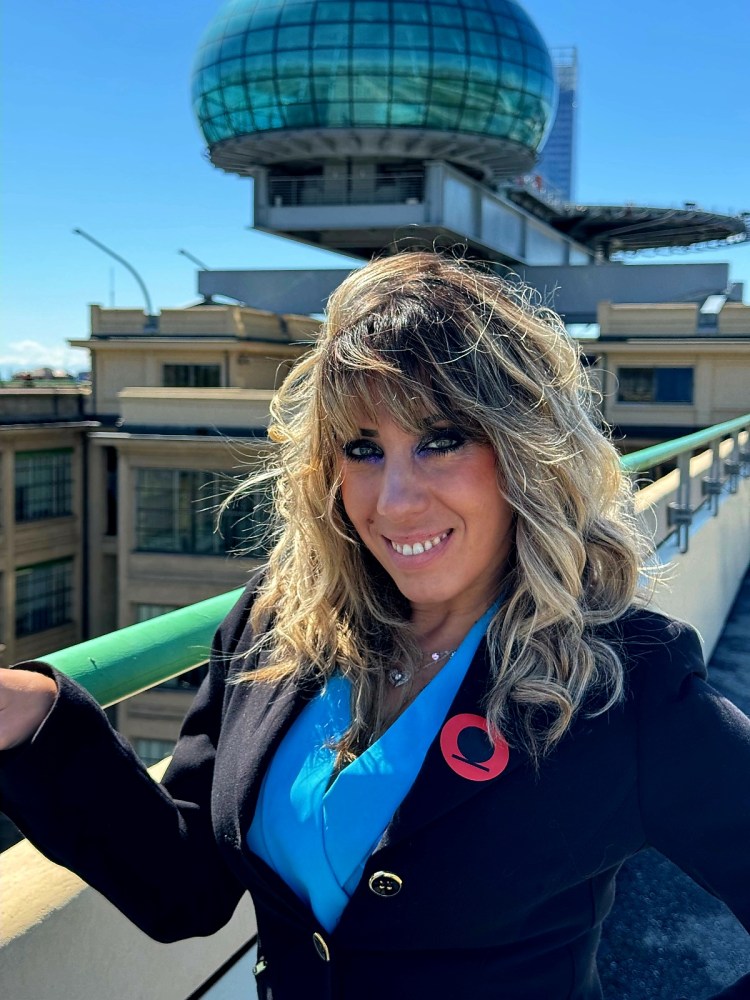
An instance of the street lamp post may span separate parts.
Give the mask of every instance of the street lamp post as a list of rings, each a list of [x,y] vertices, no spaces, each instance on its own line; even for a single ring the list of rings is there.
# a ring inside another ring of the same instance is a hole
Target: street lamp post
[[[144,326],[144,332],[158,330],[158,317],[154,314],[150,296],[143,280],[139,274],[131,264],[119,255],[86,232],[78,228],[74,228],[73,233],[81,236],[120,263],[132,274],[139,286],[144,296],[146,307]]]

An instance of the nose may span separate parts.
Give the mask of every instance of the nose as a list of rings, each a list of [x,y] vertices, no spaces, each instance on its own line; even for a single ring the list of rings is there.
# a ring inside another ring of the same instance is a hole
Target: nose
[[[419,469],[410,461],[386,461],[383,468],[378,497],[377,510],[379,515],[395,522],[405,520],[425,510],[429,501],[428,492]]]

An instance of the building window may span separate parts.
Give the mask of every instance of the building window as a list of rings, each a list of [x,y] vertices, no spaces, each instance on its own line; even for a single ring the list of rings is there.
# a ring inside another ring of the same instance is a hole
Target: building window
[[[220,387],[220,364],[164,364],[163,369],[163,386],[168,387]]]
[[[223,513],[216,529],[216,513],[232,485],[223,474],[189,470],[137,469],[136,488],[136,547],[139,551],[168,552],[202,555],[223,555],[239,551],[252,557],[261,557],[267,553],[268,504],[260,492],[242,497]]]
[[[634,403],[693,404],[693,391],[694,369],[690,367],[626,367],[618,369],[618,402]]]
[[[72,449],[26,452],[18,452],[15,457],[15,518],[18,523],[70,515],[72,511]]]
[[[21,568],[16,571],[16,636],[23,637],[72,622],[73,596],[73,558],[68,558]]]
[[[174,741],[158,739],[134,738],[132,742],[135,751],[138,755],[145,766],[149,767],[163,760],[172,754],[175,745]]]
[[[156,604],[136,603],[135,608],[136,615],[135,617],[136,623],[140,623],[149,620],[153,619],[167,613],[177,610],[180,606],[164,604]]]

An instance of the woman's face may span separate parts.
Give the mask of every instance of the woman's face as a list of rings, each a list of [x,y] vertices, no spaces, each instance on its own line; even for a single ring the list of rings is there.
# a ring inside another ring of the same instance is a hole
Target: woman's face
[[[444,422],[426,423],[422,434],[405,431],[384,412],[376,421],[362,413],[359,436],[344,445],[342,459],[342,498],[345,510],[364,545],[384,568],[415,610],[422,608],[446,613],[483,611],[494,598],[512,546],[512,510],[498,489],[495,454],[491,446],[468,439],[462,432]]]

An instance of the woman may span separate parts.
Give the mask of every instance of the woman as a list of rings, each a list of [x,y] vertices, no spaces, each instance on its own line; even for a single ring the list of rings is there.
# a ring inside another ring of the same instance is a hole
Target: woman
[[[268,1000],[401,1000],[410,997],[589,1000],[602,996],[594,962],[600,926],[612,903],[615,872],[627,857],[651,843],[727,902],[750,928],[750,722],[705,684],[700,646],[692,629],[636,606],[640,547],[616,453],[596,427],[578,354],[553,316],[536,313],[496,277],[432,254],[411,253],[372,263],[350,276],[332,298],[320,345],[294,370],[273,404],[272,468],[248,483],[273,478],[279,531],[269,561],[217,632],[208,677],[188,717],[163,787],[155,786],[85,693],[43,663],[4,674],[5,705],[15,709],[2,737],[6,810],[46,853],[77,871],[153,937],[166,941],[215,931],[228,920],[245,889],[252,893],[259,924],[258,992]],[[722,996],[746,997],[750,976]],[[44,801],[29,800],[27,789],[43,781]]]

